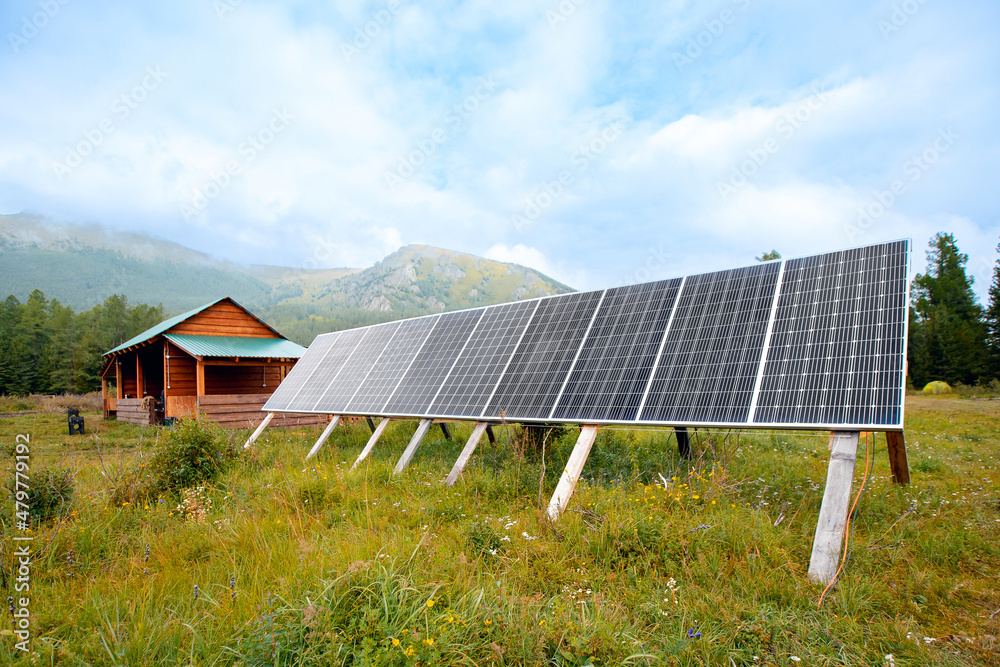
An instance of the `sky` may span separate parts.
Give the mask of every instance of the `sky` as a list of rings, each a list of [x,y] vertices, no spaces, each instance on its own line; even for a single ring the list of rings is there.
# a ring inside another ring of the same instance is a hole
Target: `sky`
[[[531,266],[578,289],[592,289],[746,265],[773,248],[790,258],[906,237],[914,240],[913,271],[924,270],[927,241],[939,230],[955,234],[981,298],[985,296],[1000,239],[1000,123],[1000,2],[980,0],[906,0],[832,3],[752,0],[624,2],[594,0],[420,1],[193,0],[114,2],[103,0],[3,0],[0,14],[0,213],[31,212],[62,222],[94,223],[165,238],[229,261],[303,267],[366,267],[405,244],[427,244]]]

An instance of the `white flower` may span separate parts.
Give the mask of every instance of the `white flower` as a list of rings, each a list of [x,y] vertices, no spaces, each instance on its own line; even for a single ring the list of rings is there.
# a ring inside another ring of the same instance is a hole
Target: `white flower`
[[[794,662],[800,662],[801,660],[802,659],[797,656],[793,655],[789,658]]]

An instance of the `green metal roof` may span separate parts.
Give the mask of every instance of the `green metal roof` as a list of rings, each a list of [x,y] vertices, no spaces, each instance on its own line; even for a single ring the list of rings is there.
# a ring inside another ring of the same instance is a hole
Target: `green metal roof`
[[[225,299],[226,296],[182,314],[166,320],[141,333],[117,347],[103,354],[103,356],[110,355],[146,341],[162,333],[196,314]]]
[[[117,347],[103,354],[106,357],[144,342],[162,334],[174,326],[224,300],[228,300],[252,316],[269,329],[280,336],[281,334],[272,327],[229,297],[222,297],[192,310],[168,319],[141,333]],[[257,355],[260,356],[281,356],[285,357],[300,356],[303,348],[298,346],[301,352],[297,355]],[[192,338],[204,338],[201,336],[188,336]],[[255,356],[253,355],[239,355],[243,356]],[[233,355],[220,355],[224,356],[235,356]]]
[[[281,338],[270,338],[169,334],[163,336],[193,356],[208,357],[273,358],[299,358],[305,352],[305,348],[291,341]]]

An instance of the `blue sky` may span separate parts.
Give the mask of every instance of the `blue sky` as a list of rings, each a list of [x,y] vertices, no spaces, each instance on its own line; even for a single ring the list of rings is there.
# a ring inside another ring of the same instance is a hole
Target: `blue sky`
[[[299,266],[367,266],[403,244],[425,243],[533,266],[577,288],[595,288],[746,264],[765,249],[796,256],[904,237],[915,240],[915,270],[923,270],[926,242],[937,230],[955,233],[984,295],[1000,234],[998,96],[1000,4],[975,0],[813,3],[744,0],[611,3],[591,0],[485,2],[178,0],[172,3],[65,0],[7,1],[0,8],[0,213],[29,212],[161,236],[231,261]]]

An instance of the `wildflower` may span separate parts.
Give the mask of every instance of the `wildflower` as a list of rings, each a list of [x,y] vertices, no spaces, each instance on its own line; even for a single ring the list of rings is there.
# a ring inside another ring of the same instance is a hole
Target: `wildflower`
[[[434,638],[427,638],[423,640],[423,643],[427,644],[429,646],[433,646],[434,642]]]
[[[235,576],[231,575],[229,584],[231,591],[231,597],[234,602],[236,598],[235,581]]]
[[[392,646],[397,647],[401,644],[398,638],[392,638],[391,642]]]
[[[429,608],[433,608],[435,601],[433,598],[429,598],[425,605]]]
[[[193,589],[194,593],[194,599],[197,600],[199,596],[199,588],[197,584],[195,584]]]
[[[694,629],[689,629],[688,631],[688,635],[689,639],[695,640],[700,638],[703,634],[699,632],[697,632],[696,633]]]
[[[492,624],[492,623],[491,619],[487,619],[483,622],[486,627],[490,627]]]
[[[794,662],[800,662],[801,660],[802,659],[797,656],[793,655],[789,658]]]
[[[539,626],[543,626],[546,624],[546,620],[545,619],[541,619],[539,623]]]

